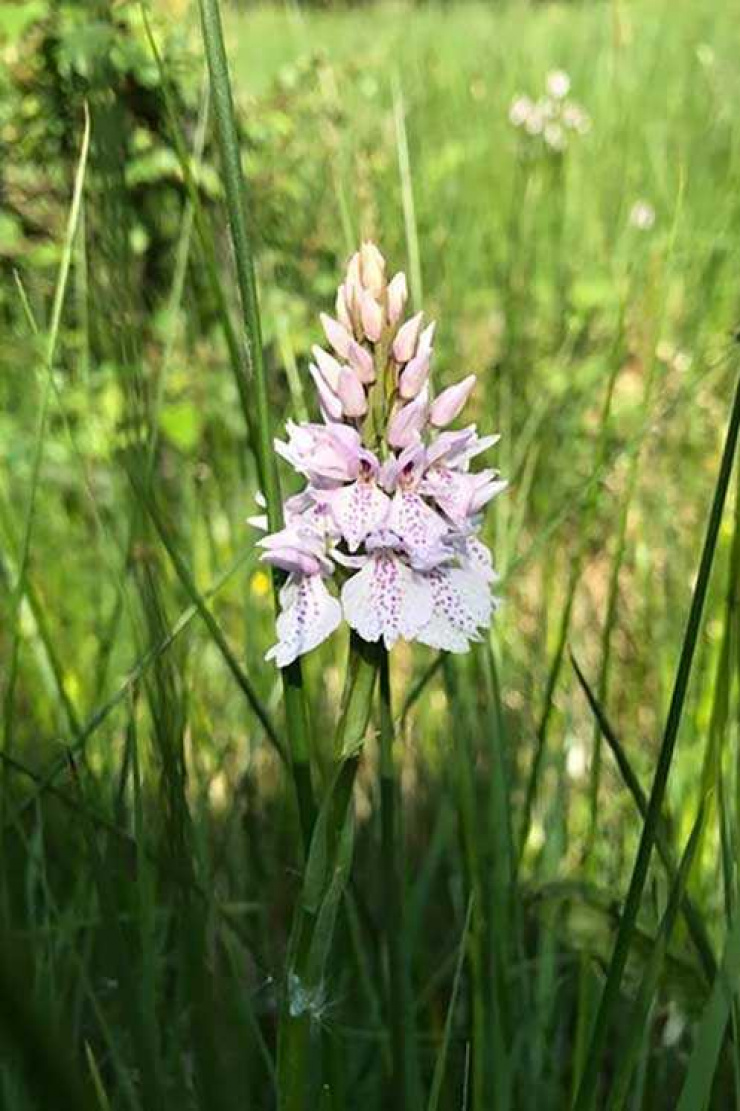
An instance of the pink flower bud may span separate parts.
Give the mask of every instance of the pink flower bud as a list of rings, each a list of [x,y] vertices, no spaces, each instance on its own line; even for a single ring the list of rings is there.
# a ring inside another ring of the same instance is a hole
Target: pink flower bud
[[[399,272],[392,279],[388,285],[387,290],[388,318],[391,325],[396,325],[402,316],[406,303],[408,295],[406,277],[403,272]]]
[[[331,389],[336,392],[338,386],[341,368],[340,363],[325,351],[316,345],[312,346],[312,353],[320,371],[325,380]]]
[[[320,317],[321,323],[327,340],[337,354],[343,358],[347,357],[349,346],[353,339],[352,335],[347,330],[345,326],[327,315],[321,312]]]
[[[428,413],[428,390],[425,386],[413,401],[397,410],[390,420],[387,431],[387,441],[394,448],[406,448],[417,441],[426,422]]]
[[[360,252],[355,252],[351,257],[347,267],[347,284],[361,287],[361,259]]]
[[[376,297],[380,295],[385,285],[385,260],[376,246],[371,242],[366,242],[362,244],[360,255],[360,267],[363,287]]]
[[[437,427],[444,427],[455,419],[464,406],[476,382],[476,376],[472,374],[461,381],[443,391],[432,404],[429,416],[430,422]]]
[[[356,372],[347,367],[341,369],[337,392],[342,404],[344,415],[351,418],[360,418],[367,412],[367,402],[364,389]]]
[[[428,380],[431,352],[427,351],[416,355],[408,362],[401,374],[399,382],[399,392],[401,397],[405,399],[413,399]]]
[[[420,334],[416,352],[419,355],[432,351],[432,343],[436,326],[436,322],[431,322]]]
[[[309,370],[318,391],[321,410],[326,419],[333,421],[340,421],[343,413],[342,404],[337,395],[332,391],[319,370],[314,365],[310,365]]]
[[[360,294],[360,308],[362,327],[368,339],[374,342],[379,341],[382,330],[382,314],[380,306],[373,296],[368,292],[364,290]]]
[[[336,300],[336,314],[341,325],[351,334],[353,330],[351,301],[346,284],[341,284],[338,289]]]
[[[400,327],[393,344],[393,356],[400,365],[409,361],[414,354],[422,322],[423,314],[419,312]]]
[[[372,384],[375,380],[375,372],[373,359],[370,353],[355,340],[351,340],[347,356],[349,362],[353,369],[356,371],[361,382],[365,384]]]

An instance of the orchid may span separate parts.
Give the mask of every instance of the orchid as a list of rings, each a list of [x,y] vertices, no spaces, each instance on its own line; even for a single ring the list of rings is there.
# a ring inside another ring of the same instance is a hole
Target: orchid
[[[351,259],[337,295],[335,318],[322,314],[321,323],[330,351],[315,346],[309,371],[316,386],[322,423],[287,424],[287,440],[275,440],[275,450],[307,483],[302,491],[284,502],[285,528],[259,540],[262,560],[287,573],[276,624],[278,639],[266,656],[283,668],[324,641],[344,622],[367,642],[382,642],[388,650],[401,638],[452,652],[465,652],[490,624],[497,602],[491,590],[496,580],[490,553],[479,537],[484,507],[507,486],[494,469],[470,470],[471,461],[494,445],[498,437],[478,435],[475,424],[455,431],[447,427],[459,417],[476,384],[471,374],[432,398],[430,376],[434,327],[420,312],[404,320],[408,286],[403,272],[386,281],[386,261],[373,243],[365,243]],[[266,530],[264,517],[252,522]]]

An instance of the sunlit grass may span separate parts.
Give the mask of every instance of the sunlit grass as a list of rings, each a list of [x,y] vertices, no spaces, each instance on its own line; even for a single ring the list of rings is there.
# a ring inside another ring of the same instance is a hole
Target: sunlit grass
[[[739,517],[734,481],[699,578],[700,557],[737,375],[738,120],[740,31],[727,8],[646,0],[633,4],[383,7],[334,12],[271,8],[224,11],[233,93],[251,129],[241,153],[247,196],[240,198],[236,144],[221,121],[220,150],[231,145],[231,196],[216,208],[186,189],[192,214],[178,231],[179,261],[155,311],[139,295],[116,200],[115,119],[105,98],[91,97],[92,140],[82,214],[93,235],[65,247],[70,286],[61,318],[21,257],[18,282],[4,269],[2,299],[9,323],[0,397],[0,692],[4,700],[0,912],[2,1018],[13,1052],[0,1064],[0,1105],[9,1111],[86,1106],[118,1109],[275,1107],[298,1107],[321,1070],[323,1109],[403,1107],[391,1068],[405,1054],[406,1108],[569,1108],[585,1075],[579,1106],[725,1108],[738,1104],[740,1011],[725,983],[737,975]],[[403,645],[392,653],[392,722],[370,730],[359,766],[353,752],[366,723],[364,694],[342,727],[351,758],[336,779],[336,732],[348,647],[342,636],[304,661],[308,730],[264,652],[273,641],[271,585],[257,564],[247,519],[272,458],[269,435],[308,402],[297,387],[350,244],[374,236],[394,266],[418,265],[426,311],[440,320],[437,367],[443,385],[472,370],[480,376],[474,420],[503,434],[497,461],[513,485],[489,517],[505,601],[489,642],[459,660]],[[559,159],[530,149],[507,120],[514,95],[537,95],[551,69],[565,68],[593,124]],[[351,878],[339,904],[319,846],[303,875],[313,805],[300,823],[295,794],[306,790],[307,770],[338,872],[350,861],[342,812],[352,786],[357,824]],[[179,170],[200,164],[203,141],[218,167],[213,119],[205,137],[171,98],[167,125]],[[310,983],[312,1018],[297,1031],[299,1074],[277,1056],[279,1023],[290,1046],[290,974]],[[265,390],[258,406],[247,350],[259,343],[248,256],[254,241],[265,349]],[[28,961],[26,999],[17,1023],[15,965]],[[705,613],[683,638],[692,601],[706,586]],[[656,211],[650,228],[629,221],[637,201]],[[650,793],[662,739],[667,784]],[[404,942],[394,950],[381,939],[398,925]],[[396,823],[404,853],[389,867]],[[395,768],[387,761],[391,729],[398,737]],[[185,23],[199,52],[199,29],[192,12]],[[204,104],[196,65],[192,101]],[[634,899],[620,917],[631,875]]]

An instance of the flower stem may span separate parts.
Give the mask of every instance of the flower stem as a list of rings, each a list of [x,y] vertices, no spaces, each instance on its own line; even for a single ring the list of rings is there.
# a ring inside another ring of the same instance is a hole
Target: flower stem
[[[337,766],[315,826],[300,899],[295,911],[291,937],[291,948],[278,1034],[278,1086],[280,1111],[302,1111],[315,1108],[320,1078],[320,1054],[317,1037],[332,975],[331,952],[336,918],[351,864],[352,842],[352,795],[362,745],[370,718],[375,684],[380,665],[380,649],[352,634],[342,707],[336,737]]]
[[[396,805],[398,788],[393,755],[394,728],[393,723],[388,652],[383,646],[380,650],[379,684],[380,706],[380,788],[381,810],[381,866],[384,888],[385,938],[389,985],[391,1044],[391,1070],[388,1106],[401,1109],[409,1104],[408,1031],[410,1013],[403,911],[403,858]]]
[[[247,199],[229,73],[218,0],[199,0],[203,35],[212,90],[214,111],[237,281],[244,323],[244,336],[250,369],[256,415],[258,471],[266,502],[270,531],[278,531],[282,526],[282,505],[276,461],[273,446],[256,277],[252,245],[246,219]],[[315,817],[310,767],[310,736],[301,665],[297,662],[282,670],[287,731],[304,848],[307,853]],[[281,584],[279,577],[273,576],[273,585],[276,595]]]

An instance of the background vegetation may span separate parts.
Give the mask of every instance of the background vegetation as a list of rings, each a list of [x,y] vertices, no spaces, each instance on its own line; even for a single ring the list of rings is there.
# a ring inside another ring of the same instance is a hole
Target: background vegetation
[[[502,435],[497,463],[512,485],[488,519],[505,602],[487,645],[459,660],[404,645],[391,660],[404,849],[401,911],[386,903],[376,741],[368,740],[355,790],[355,858],[320,990],[307,1000],[325,1108],[569,1108],[589,1059],[592,1028],[619,926],[658,757],[680,724],[657,843],[598,1075],[594,1106],[695,1109],[740,1106],[737,897],[740,826],[739,502],[734,478],[707,578],[697,574],[738,367],[740,194],[739,31],[729,5],[615,0],[610,4],[227,10],[224,14],[258,274],[273,427],[313,409],[305,362],[349,252],[366,236],[409,273],[414,302],[438,321],[438,381],[470,369],[479,375],[475,420]],[[293,788],[284,768],[282,687],[263,654],[272,641],[272,598],[245,519],[255,510],[254,407],[244,359],[221,180],[197,12],[187,2],[151,4],[149,31],[138,4],[19,2],[0,9],[0,693],[2,700],[0,935],[1,1108],[271,1108],[277,1103],[276,1032],[303,858]],[[565,69],[593,124],[560,155],[512,128],[507,113],[516,94],[540,95],[550,70]],[[307,659],[314,793],[325,795],[347,646],[339,637]],[[678,665],[695,642],[686,618],[705,581],[709,589],[688,684]],[[402,935],[401,1004],[390,985],[388,930]],[[390,1069],[402,1008],[404,1075]],[[637,202],[654,212],[638,227]]]

